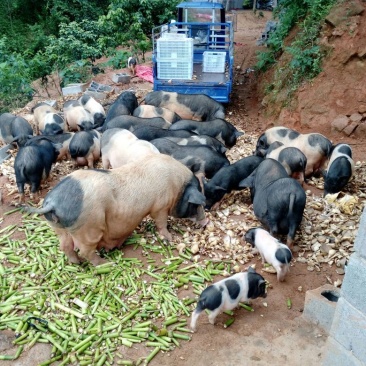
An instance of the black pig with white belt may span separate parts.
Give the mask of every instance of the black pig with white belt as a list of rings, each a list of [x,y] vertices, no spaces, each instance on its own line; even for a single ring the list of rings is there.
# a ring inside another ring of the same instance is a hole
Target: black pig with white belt
[[[176,113],[183,119],[201,121],[210,121],[218,118],[223,119],[225,116],[225,111],[223,105],[212,98],[204,94],[182,94],[174,92],[160,91],[151,91],[145,97],[145,104],[166,108]]]
[[[207,309],[211,311],[208,317],[211,324],[214,324],[217,316],[220,313],[227,310],[231,310],[238,306],[239,302],[245,302],[251,299],[255,299],[259,297],[265,298],[267,296],[266,289],[265,279],[252,268],[250,266],[247,272],[238,273],[228,278],[222,280],[206,288],[201,294],[195,310],[192,314],[190,327],[194,332],[196,329],[196,324],[201,312]]]
[[[330,159],[327,170],[324,175],[324,196],[328,194],[328,193],[333,194],[341,191],[346,185],[354,174],[354,162],[352,158],[352,151],[350,146],[346,144],[341,143],[334,146]]]

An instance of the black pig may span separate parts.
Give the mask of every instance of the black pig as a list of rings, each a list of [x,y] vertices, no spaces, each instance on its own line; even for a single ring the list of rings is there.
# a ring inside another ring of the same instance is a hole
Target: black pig
[[[287,244],[290,248],[294,242],[295,233],[301,222],[306,201],[306,195],[299,182],[289,177],[283,166],[277,161],[269,158],[264,160],[251,175],[239,183],[239,187],[250,187],[254,213],[260,222],[269,229],[271,234],[287,234]]]
[[[228,166],[222,167],[204,186],[204,192],[206,199],[206,208],[211,209],[213,205],[222,200],[225,194],[229,193],[234,190],[240,190],[239,183],[253,172],[263,160],[263,158],[256,156],[248,156],[250,157],[245,157]]]
[[[121,128],[126,129],[132,132],[136,129],[141,127],[148,126],[167,129],[172,125],[167,122],[162,118],[158,117],[152,118],[145,118],[137,117],[129,115],[121,115],[112,119],[105,124],[103,128],[105,132],[105,130],[113,128]]]
[[[226,121],[222,119],[217,119],[209,121],[204,122],[200,122],[189,120],[182,120],[175,123],[169,128],[170,130],[185,129],[193,132],[199,135],[207,135],[215,138],[224,143],[226,147],[233,147],[236,143],[238,137],[244,134],[244,133],[237,130],[231,123]]]
[[[138,107],[138,103],[136,95],[133,92],[129,91],[123,91],[118,97],[109,108],[106,114],[105,124],[106,123],[117,116],[124,115],[132,115],[134,110]]]
[[[352,151],[350,146],[346,144],[341,143],[334,146],[327,169],[324,175],[324,196],[328,194],[333,194],[341,191],[346,185],[354,174],[354,162],[352,158]]]
[[[39,138],[37,139],[32,139],[26,142],[24,146],[20,148],[15,158],[14,165],[17,186],[20,197],[19,198],[19,203],[24,203],[25,199],[24,194],[24,186],[26,182],[31,185],[31,194],[30,198],[33,199],[34,194],[39,191],[41,182],[42,180],[46,180],[49,176],[52,164],[56,162],[59,146],[54,144],[46,138]]]

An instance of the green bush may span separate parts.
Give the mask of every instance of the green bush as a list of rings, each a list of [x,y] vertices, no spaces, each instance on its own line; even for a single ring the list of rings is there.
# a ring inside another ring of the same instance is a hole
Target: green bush
[[[14,53],[10,53],[6,46],[7,42],[6,36],[0,39],[0,113],[9,112],[14,109],[21,107],[31,99],[33,94],[33,90],[31,87],[31,78],[29,72],[29,66],[26,60],[21,55]]]
[[[129,53],[130,52],[117,50],[118,51],[114,52],[109,59],[105,64],[107,66],[111,67],[115,69],[118,69],[126,67],[127,62],[129,55]]]
[[[78,60],[59,72],[59,76],[61,80],[61,87],[65,86],[72,83],[84,83],[88,81],[92,76],[92,63],[88,60]]]
[[[278,25],[276,30],[270,34],[267,44],[268,50],[263,52],[258,53],[258,60],[256,65],[256,69],[263,72],[274,66],[275,70],[274,81],[272,86],[266,88],[274,94],[278,94],[281,89],[287,89],[289,97],[298,87],[299,85],[306,80],[312,79],[322,71],[321,66],[325,53],[318,45],[318,38],[320,33],[322,21],[328,13],[331,7],[335,4],[336,0],[284,0],[279,2],[279,5],[274,13],[274,15],[278,21]],[[278,67],[276,63],[278,59],[285,52],[289,57],[290,61],[286,69]],[[299,28],[295,37],[289,46],[285,48],[284,41],[295,25]]]

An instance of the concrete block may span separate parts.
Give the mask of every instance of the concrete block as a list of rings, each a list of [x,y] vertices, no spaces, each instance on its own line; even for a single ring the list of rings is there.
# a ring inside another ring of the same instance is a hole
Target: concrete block
[[[88,83],[76,83],[72,84],[69,84],[63,88],[62,89],[62,93],[64,96],[68,95],[77,94],[83,92],[87,89],[88,85]]]
[[[358,310],[365,314],[366,314],[366,259],[362,257],[356,253],[353,253],[350,258],[349,262],[346,268],[346,274],[344,278],[341,290],[341,296],[345,298],[348,302]]]
[[[307,291],[306,293],[305,300],[304,311],[302,316],[308,321],[313,323],[317,325],[323,329],[327,332],[329,332],[332,324],[333,318],[335,311],[337,302],[340,295],[339,289],[331,285],[327,284],[316,289]]]
[[[100,100],[107,98],[108,94],[114,91],[114,88],[110,86],[109,85],[96,83],[95,81],[92,81],[90,85],[85,92],[85,94],[89,94],[90,95],[94,98]]]
[[[332,338],[330,336],[327,341],[324,355],[322,363],[323,366],[364,366],[365,364],[356,358],[351,351],[346,350],[344,347]]]
[[[361,217],[358,232],[355,240],[354,247],[355,250],[361,257],[366,258],[366,210],[364,209],[362,214]]]
[[[347,302],[344,298],[340,298],[337,304],[336,310],[333,318],[333,322],[330,331],[330,335],[347,350],[353,352],[354,356],[365,364],[366,364],[366,314],[363,314]]]
[[[125,73],[117,73],[112,76],[112,78],[113,82],[118,83],[128,84],[130,82],[131,78],[131,76]]]

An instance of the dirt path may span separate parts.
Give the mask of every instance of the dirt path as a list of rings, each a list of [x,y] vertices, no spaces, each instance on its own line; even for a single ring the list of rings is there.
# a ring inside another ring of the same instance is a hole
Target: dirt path
[[[181,342],[181,346],[172,352],[161,352],[151,361],[152,366],[188,365],[193,366],[211,365],[216,366],[253,365],[312,365],[319,364],[325,337],[320,330],[305,323],[299,318],[303,310],[305,294],[307,290],[316,288],[328,282],[328,277],[333,282],[342,277],[336,273],[336,267],[324,265],[320,270],[309,271],[306,263],[295,262],[286,281],[278,284],[274,275],[266,273],[265,277],[272,284],[267,299],[253,301],[254,313],[239,309],[235,310],[235,323],[226,329],[222,326],[229,316],[222,314],[217,318],[217,326],[210,325],[205,314],[200,317],[197,331],[190,342]],[[242,11],[238,12],[238,30],[235,34],[235,83],[231,102],[227,107],[227,119],[233,123],[241,130],[245,131],[249,137],[244,136],[240,143],[241,150],[254,141],[250,136],[258,135],[266,122],[261,118],[260,105],[256,90],[256,79],[251,69],[255,61],[255,52],[261,48],[255,45],[265,26],[267,20],[271,18],[271,12],[263,12],[264,17],[257,17],[250,11]],[[33,366],[49,357],[50,347],[38,344],[31,351],[25,353],[15,362],[0,361],[0,366],[6,365]],[[142,94],[151,89],[151,84],[133,78],[132,84],[125,86],[118,86],[117,93],[123,89],[131,88]],[[119,351],[137,355],[146,354],[152,350],[138,348],[130,350],[123,348]],[[19,217],[13,215],[4,217],[1,227],[16,223]],[[12,208],[9,204],[13,196],[5,196],[5,203],[0,209],[0,216]],[[98,82],[110,84],[111,72],[94,78]],[[250,264],[256,264],[257,268],[261,268],[260,257],[256,256],[249,262],[241,266],[242,270]],[[0,344],[5,345],[10,334],[2,332],[0,336]],[[245,222],[246,218],[242,216],[237,217],[238,224],[252,225],[253,221]],[[136,256],[140,255],[126,248],[125,256]],[[321,191],[313,187],[307,187],[320,197]],[[1,177],[0,183],[4,189],[8,178]],[[291,310],[286,307],[288,297],[292,302]],[[219,220],[219,216],[213,214],[214,219]],[[239,152],[233,151],[233,157]],[[201,260],[206,257],[202,253]],[[9,348],[6,352],[13,353]]]

